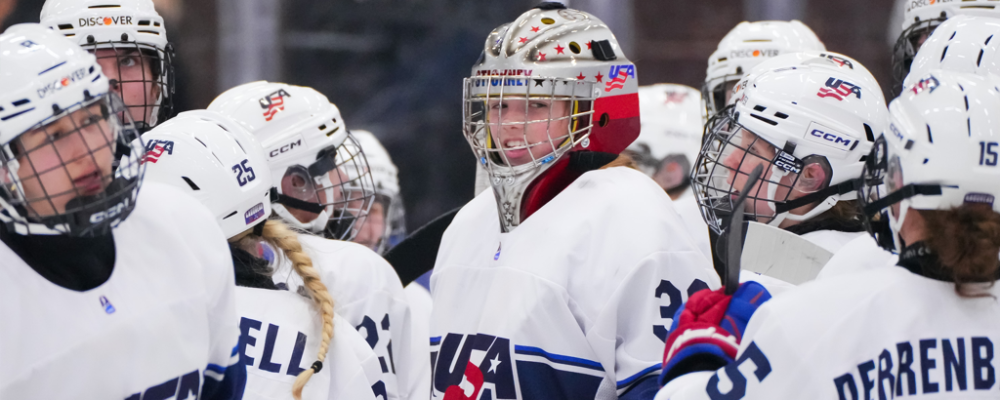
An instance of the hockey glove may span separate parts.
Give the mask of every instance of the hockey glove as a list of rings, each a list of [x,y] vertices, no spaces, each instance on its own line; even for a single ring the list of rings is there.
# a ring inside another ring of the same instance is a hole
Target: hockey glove
[[[732,296],[724,295],[724,287],[714,291],[703,290],[696,293],[675,313],[665,349],[660,385],[664,385],[674,378],[691,372],[716,370],[734,361],[746,326],[751,317],[758,307],[771,298],[770,293],[759,283],[750,281],[742,284]]]

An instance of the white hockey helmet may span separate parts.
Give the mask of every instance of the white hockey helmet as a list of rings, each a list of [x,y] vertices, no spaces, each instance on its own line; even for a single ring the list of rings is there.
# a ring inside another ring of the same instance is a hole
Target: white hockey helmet
[[[487,168],[496,197],[502,232],[509,232],[558,193],[574,175],[584,172],[566,154],[584,151],[614,156],[620,154],[638,135],[640,129],[636,69],[621,51],[615,36],[605,24],[591,14],[567,8],[560,3],[546,2],[524,13],[513,22],[496,28],[488,35],[483,53],[464,82],[463,131],[478,161]]]
[[[369,166],[374,183],[376,202],[382,206],[382,215],[376,217],[371,212],[365,222],[365,225],[377,223],[376,218],[381,217],[381,233],[375,242],[365,243],[381,254],[386,251],[405,236],[405,212],[400,193],[397,168],[393,162],[388,152],[371,132],[363,130],[352,130],[351,133],[361,147]],[[354,240],[361,242],[358,238]]]
[[[705,80],[702,89],[702,99],[707,117],[715,116],[726,104],[726,97],[731,86],[740,80],[758,64],[765,60],[781,55],[802,51],[826,51],[825,46],[810,28],[798,20],[790,21],[775,21],[741,22],[728,33],[720,42],[716,51],[709,57]]]
[[[1000,141],[996,132],[1000,122],[1000,84],[995,77],[986,78],[962,72],[935,70],[921,78],[922,83],[913,87],[917,90],[907,90],[889,106],[889,127],[877,140],[866,162],[858,195],[869,223],[869,230],[880,244],[889,251],[900,252],[905,244],[900,239],[899,232],[910,210],[947,210],[970,203],[988,203],[995,212],[1000,212],[1000,204],[995,201],[1000,195]]]
[[[756,221],[778,225],[785,219],[800,221],[808,220],[832,208],[838,201],[855,199],[856,181],[877,132],[883,130],[887,113],[881,89],[869,72],[860,63],[830,52],[818,52],[785,55],[757,67],[738,84],[737,101],[706,134],[705,143],[692,174],[693,186],[707,224],[717,232],[721,232],[723,219],[732,212],[732,204],[754,167],[761,164],[764,168],[761,179],[747,196],[745,214]],[[791,211],[810,204],[817,205],[800,216]],[[806,167],[815,168],[812,173],[803,174]]]
[[[909,73],[911,64],[917,52],[937,27],[949,18],[958,15],[969,15],[996,18],[1000,18],[1000,4],[995,0],[911,0],[906,2],[906,6],[902,23],[902,31],[894,46],[892,60],[893,88],[893,94],[898,94],[902,88],[905,78]]]
[[[112,89],[118,92],[133,115],[140,130],[145,131],[172,116],[175,85],[172,59],[174,55],[172,45],[168,42],[163,18],[156,12],[152,0],[47,0],[43,6],[40,18],[41,23],[64,35],[89,51],[97,53],[99,61],[107,60],[104,72],[111,82]],[[114,70],[106,67],[114,65]]]
[[[664,83],[638,88],[641,118],[641,131],[639,136],[628,148],[629,153],[642,171],[653,178],[666,190],[688,185],[691,166],[700,151],[703,130],[701,93],[695,88],[678,84]],[[664,168],[678,168],[678,171],[668,171]]]
[[[10,27],[0,37],[0,163],[2,186],[0,190],[0,219],[9,230],[24,234],[62,234],[85,236],[105,234],[124,220],[134,208],[142,178],[142,170],[138,161],[142,150],[141,141],[136,141],[138,133],[117,96],[110,94],[108,82],[94,56],[52,30],[37,24],[21,24]]]
[[[959,15],[946,20],[937,27],[917,53],[911,65],[910,71],[903,83],[903,87],[908,90],[914,90],[913,85],[929,75],[930,71],[940,69],[959,72],[973,73],[981,76],[1000,75],[1000,19],[994,18],[964,15]]]
[[[207,108],[219,112],[241,124],[257,138],[264,148],[279,197],[273,209],[290,225],[316,233],[322,233],[334,239],[350,240],[369,211],[374,195],[374,184],[364,155],[346,128],[338,108],[322,94],[312,88],[262,81],[257,81],[234,87],[221,94]],[[300,221],[306,216],[312,217],[307,221]]]
[[[148,150],[143,160],[147,180],[171,185],[187,193],[206,206],[215,217],[228,239],[265,221],[271,215],[271,175],[264,152],[254,136],[237,123],[218,113],[205,110],[195,110],[182,113],[143,135]]]

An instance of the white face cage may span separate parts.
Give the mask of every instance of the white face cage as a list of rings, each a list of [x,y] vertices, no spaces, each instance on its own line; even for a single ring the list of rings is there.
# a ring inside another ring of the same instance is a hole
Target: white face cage
[[[85,92],[85,101],[64,109],[54,108],[53,115],[5,145],[0,155],[4,184],[0,191],[0,217],[9,231],[25,234],[62,234],[76,236],[94,236],[106,234],[125,219],[134,207],[145,168],[142,164],[144,146],[127,110],[117,95],[109,94],[93,97]]]
[[[497,197],[503,229],[507,231],[520,224],[521,200],[528,186],[557,160],[577,145],[587,147],[592,126],[593,102],[596,98],[595,83],[576,79],[493,76],[478,76],[464,79],[463,132],[479,162],[488,172]]]
[[[727,108],[725,112],[718,115],[707,134],[692,173],[691,182],[704,219],[714,233],[721,233],[725,227],[723,223],[734,211],[733,206],[750,174],[758,164],[764,167],[760,180],[752,188],[746,199],[743,211],[746,219],[766,223],[774,219],[777,214],[785,211],[781,205],[786,202],[805,165],[803,161],[791,155],[792,151],[778,148],[739,124],[732,108]]]
[[[172,45],[168,43],[164,49],[132,41],[111,41],[107,42],[91,42],[81,47],[94,54],[103,66],[102,71],[108,78],[111,89],[120,95],[135,120],[136,126],[141,132],[145,132],[173,116],[173,103],[175,87],[173,64],[174,51]],[[105,68],[110,65],[115,68]]]

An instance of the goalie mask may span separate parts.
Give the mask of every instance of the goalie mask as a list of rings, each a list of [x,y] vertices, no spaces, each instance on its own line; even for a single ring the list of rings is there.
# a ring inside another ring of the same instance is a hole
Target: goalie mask
[[[108,83],[94,57],[60,35],[38,24],[21,24],[9,28],[0,38],[0,173],[4,184],[0,190],[0,219],[9,231],[24,234],[63,234],[77,236],[104,235],[124,220],[134,208],[143,173],[139,160],[143,145],[127,111],[117,96],[108,92]]]
[[[1000,149],[994,130],[1000,125],[1000,94],[996,78],[986,78],[954,71],[934,70],[921,78],[890,105],[888,129],[879,137],[865,163],[858,197],[866,214],[869,231],[884,249],[897,253],[912,243],[904,243],[899,233],[909,213],[915,210],[948,210],[967,204],[985,204],[995,212],[1000,211],[1000,204],[994,200],[1000,196],[1000,161],[998,157]]]
[[[735,104],[726,110],[708,133],[692,174],[694,190],[705,221],[714,232],[719,233],[751,171],[758,165],[764,166],[761,178],[748,194],[743,211],[747,219],[778,226],[785,220],[806,221],[830,209],[840,200],[854,200],[856,179],[860,174],[863,160],[874,140],[874,133],[881,131],[887,115],[881,91],[871,74],[857,62],[835,54],[806,52],[782,56],[759,66],[738,84]]]
[[[512,22],[495,29],[487,38],[483,54],[464,83],[463,131],[478,161],[487,171],[496,197],[502,230],[507,233],[557,194],[582,172],[572,167],[567,154],[585,151],[618,155],[638,136],[639,128],[636,67],[621,53],[617,40],[605,24],[590,14],[566,8],[558,3],[543,3]]]
[[[289,225],[340,240],[352,240],[370,209],[374,196],[374,186],[367,162],[361,148],[347,130],[338,109],[322,94],[311,88],[271,82],[259,81],[237,86],[221,94],[209,105],[208,109],[226,115],[242,125],[256,137],[264,148],[273,179],[279,195],[273,210]]]
[[[72,40],[95,55],[109,81],[112,91],[118,94],[135,119],[136,125],[142,133],[172,116],[174,91],[173,48],[167,40],[163,18],[157,13],[151,0],[47,0],[42,8],[41,23]]]

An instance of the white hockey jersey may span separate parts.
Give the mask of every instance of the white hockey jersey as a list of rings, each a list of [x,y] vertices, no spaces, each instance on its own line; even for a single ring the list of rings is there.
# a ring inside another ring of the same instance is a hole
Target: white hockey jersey
[[[1000,286],[992,286],[992,297],[964,298],[955,295],[953,283],[933,280],[913,273],[901,267],[891,267],[809,282],[763,305],[752,318],[743,337],[736,363],[716,371],[690,374],[672,381],[661,390],[655,399],[831,399],[850,400],[899,398],[1000,399],[997,369],[1000,363],[1000,302]]]
[[[0,399],[199,399],[240,398],[246,373],[236,353],[239,334],[235,309],[233,264],[226,240],[213,216],[201,204],[173,188],[148,181],[144,183],[132,214],[113,231],[117,259],[111,277],[98,287],[83,292],[66,289],[48,281],[23,262],[14,252],[0,242],[0,358]],[[235,391],[232,397],[217,394]]]
[[[426,341],[414,342],[412,331],[412,318],[402,285],[394,269],[381,257],[366,247],[355,243],[327,239],[307,234],[300,234],[299,239],[334,299],[336,312],[358,330],[379,358],[389,399],[423,400],[427,398],[430,383],[419,378],[420,368],[425,370],[429,345]],[[296,292],[302,283],[301,279],[291,268],[291,264],[282,258],[273,277],[277,285]]]
[[[708,260],[712,260],[712,249],[709,236],[709,230],[708,226],[705,222],[695,196],[693,190],[689,188],[677,199],[673,201],[674,207],[680,216],[691,236],[693,244],[701,251]]]
[[[248,375],[244,400],[292,399],[292,386],[299,373],[310,367],[316,359],[321,339],[322,322],[312,301],[300,295],[284,291],[238,287],[236,291],[237,311],[241,333],[240,357],[247,368]],[[334,315],[334,334],[322,369],[312,377],[303,390],[302,400],[352,399],[374,399],[377,392],[385,399],[385,384],[381,380],[382,372],[378,358],[358,332],[342,317]]]
[[[897,256],[879,247],[872,236],[866,234],[856,238],[845,245],[830,259],[820,272],[816,279],[821,279],[878,268],[895,266],[898,260]]]
[[[424,343],[428,343],[430,335],[430,323],[432,312],[432,299],[429,290],[429,283],[430,271],[404,288],[411,310],[413,325],[413,330],[412,330],[414,341],[419,341]],[[427,382],[425,388],[427,390],[422,398],[427,400],[430,396],[431,368],[430,356],[429,351],[425,356],[422,367],[415,375],[423,382]]]
[[[459,212],[443,236],[431,281],[433,304],[431,335],[434,395],[439,398],[446,392],[472,399],[615,399],[644,379],[659,373],[664,342],[675,311],[694,290],[719,287],[719,280],[710,263],[689,239],[688,232],[664,191],[640,171],[619,167],[585,173],[513,231],[501,233],[493,191],[482,192]]]

